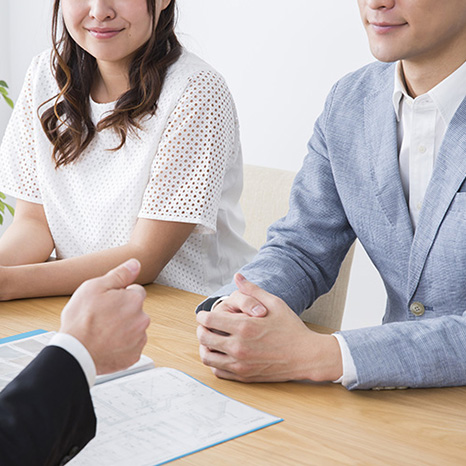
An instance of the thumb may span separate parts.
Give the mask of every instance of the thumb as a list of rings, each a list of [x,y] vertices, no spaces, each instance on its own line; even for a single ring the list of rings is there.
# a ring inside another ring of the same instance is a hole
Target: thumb
[[[262,289],[258,286],[249,281],[240,273],[235,273],[234,280],[236,285],[239,291],[245,295],[249,296],[253,298],[259,302],[259,305],[255,307],[255,315],[261,314],[265,315],[268,307],[273,305],[272,299],[275,298],[273,295]]]
[[[129,259],[129,260],[111,270],[105,275],[100,279],[104,287],[109,290],[112,289],[123,289],[127,287],[133,283],[139,274],[141,267],[141,265],[139,261],[135,259]]]

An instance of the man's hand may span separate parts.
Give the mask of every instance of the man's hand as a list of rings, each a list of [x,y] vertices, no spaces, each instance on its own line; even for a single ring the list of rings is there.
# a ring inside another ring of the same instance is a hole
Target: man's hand
[[[239,273],[234,278],[239,289],[210,312],[201,311],[197,315],[198,326],[197,333],[200,344],[200,356],[204,364],[209,365],[217,377],[248,382],[257,382],[299,380],[329,381],[338,379],[342,374],[342,365],[340,349],[337,339],[330,335],[322,335],[309,330],[296,314],[288,307],[284,301],[249,282]]]
[[[149,316],[143,312],[142,306],[146,295],[144,288],[139,285],[132,284],[140,272],[140,265],[137,260],[131,259],[103,276],[84,282],[76,291],[62,312],[60,332],[70,334],[79,340],[89,352],[96,366],[97,374],[104,374],[124,369],[138,361],[147,339],[146,330],[150,322]]]

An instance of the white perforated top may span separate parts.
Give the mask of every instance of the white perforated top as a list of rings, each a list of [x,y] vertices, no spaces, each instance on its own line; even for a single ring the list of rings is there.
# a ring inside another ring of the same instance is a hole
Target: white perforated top
[[[122,245],[128,242],[138,217],[161,220],[195,223],[196,228],[158,277],[156,282],[202,294],[209,294],[230,280],[234,272],[252,257],[254,250],[241,239],[244,223],[238,202],[242,185],[242,163],[237,116],[233,100],[222,77],[201,59],[185,51],[169,71],[159,100],[156,115],[144,118],[140,130],[128,133],[126,144],[117,152],[108,150],[119,145],[119,137],[110,129],[99,132],[77,162],[56,169],[52,160],[52,147],[42,129],[37,113],[39,105],[57,94],[57,86],[50,69],[50,51],[35,57],[28,71],[24,85],[5,134],[0,150],[0,189],[20,199],[43,204],[58,258],[68,258]],[[98,104],[91,100],[91,115],[95,125],[115,104]]]

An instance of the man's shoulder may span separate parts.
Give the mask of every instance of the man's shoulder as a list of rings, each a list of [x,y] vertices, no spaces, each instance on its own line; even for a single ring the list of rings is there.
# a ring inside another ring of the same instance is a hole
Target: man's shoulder
[[[335,87],[335,91],[348,97],[352,94],[358,97],[362,97],[385,90],[389,87],[393,87],[395,67],[395,63],[390,63],[374,62],[346,75],[338,81]]]

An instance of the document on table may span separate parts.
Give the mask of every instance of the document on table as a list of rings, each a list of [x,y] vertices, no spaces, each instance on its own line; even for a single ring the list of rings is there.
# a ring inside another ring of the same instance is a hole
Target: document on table
[[[37,330],[22,334],[0,339],[0,391],[24,369],[34,358],[49,342],[53,335],[53,333],[42,330]]]
[[[10,382],[36,357],[39,352],[47,346],[56,332],[47,332],[43,330],[35,330],[33,331],[0,339],[0,391]],[[100,384],[112,379],[128,375],[154,367],[153,361],[145,355],[141,355],[140,360],[128,368],[124,370],[104,375],[97,375],[95,385]]]
[[[97,436],[69,464],[73,466],[87,465],[110,466],[152,466],[159,465],[282,421],[278,418],[234,400],[216,391],[184,373],[171,368],[155,368],[152,360],[143,354],[137,363],[124,371],[98,377],[91,393],[97,417]],[[54,333],[37,330],[0,340],[0,390],[5,386],[49,343]]]
[[[91,392],[98,420],[97,435],[69,464],[73,466],[87,465],[112,466],[150,466],[159,465],[282,421],[282,419],[260,411],[232,399],[212,389],[182,372],[168,368],[156,368],[110,381],[94,387]]]

